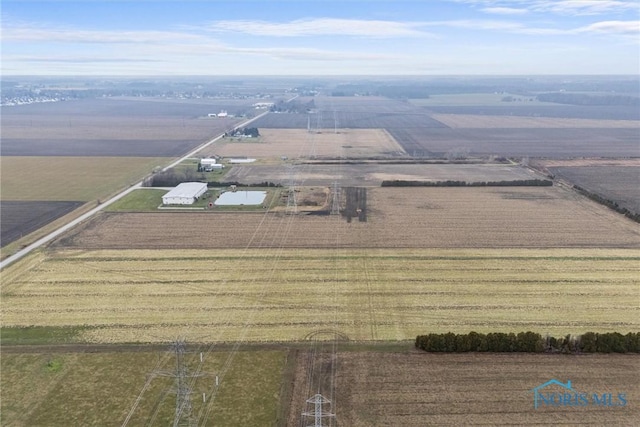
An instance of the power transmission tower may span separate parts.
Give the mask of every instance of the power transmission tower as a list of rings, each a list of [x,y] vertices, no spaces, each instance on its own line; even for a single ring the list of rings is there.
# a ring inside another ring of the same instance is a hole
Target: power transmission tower
[[[302,412],[303,417],[313,417],[314,421],[314,424],[309,424],[308,427],[323,427],[332,425],[332,419],[336,417],[330,410],[327,412],[323,412],[323,405],[327,404],[331,405],[331,401],[318,393],[306,401],[308,405],[313,403],[313,411]],[[328,418],[328,424],[324,424],[323,419]]]
[[[297,203],[295,191],[295,166],[290,164],[289,169],[289,179],[288,188],[287,205],[286,212],[296,214],[297,212]]]
[[[185,341],[181,338],[172,345],[176,358],[176,369],[175,373],[176,383],[176,404],[173,427],[184,426],[196,426],[195,421],[193,418],[191,400],[191,392],[188,379],[190,378],[187,368],[184,362],[185,346]]]
[[[331,215],[339,215],[340,213],[340,189],[338,185],[337,181],[334,181],[333,194],[332,193]]]

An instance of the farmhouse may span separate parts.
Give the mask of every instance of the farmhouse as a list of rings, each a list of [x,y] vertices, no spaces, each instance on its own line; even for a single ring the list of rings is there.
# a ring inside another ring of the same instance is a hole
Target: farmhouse
[[[188,205],[192,204],[203,194],[207,191],[207,187],[206,183],[194,182],[189,182],[185,183],[181,183],[162,197],[163,204],[168,205]]]

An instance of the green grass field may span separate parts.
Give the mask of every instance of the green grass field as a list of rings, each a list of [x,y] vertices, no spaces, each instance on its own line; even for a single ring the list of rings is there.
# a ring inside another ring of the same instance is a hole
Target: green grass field
[[[0,424],[4,426],[121,426],[130,414],[128,426],[165,426],[173,423],[176,398],[175,391],[175,355],[169,349],[160,352],[70,353],[3,354],[1,362],[2,395]],[[274,425],[279,415],[281,384],[287,356],[287,351],[233,352],[207,352],[206,348],[191,348],[187,345],[185,363],[191,373],[202,373],[192,383],[192,414],[201,426],[235,426],[244,425],[261,426]],[[215,387],[215,375],[219,375],[219,387]],[[138,407],[133,406],[139,394],[141,398]],[[199,358],[199,351],[204,351],[203,364]],[[201,398],[204,392],[206,402]]]
[[[111,212],[140,212],[157,211],[157,209],[162,203],[162,196],[166,194],[169,190],[146,188],[131,192],[121,199],[108,206],[105,210]]]
[[[89,201],[107,198],[121,189],[137,182],[157,167],[168,162],[168,158],[97,157],[2,157],[2,177],[11,177],[11,179],[3,179],[1,199],[23,201],[35,200],[50,201]]]

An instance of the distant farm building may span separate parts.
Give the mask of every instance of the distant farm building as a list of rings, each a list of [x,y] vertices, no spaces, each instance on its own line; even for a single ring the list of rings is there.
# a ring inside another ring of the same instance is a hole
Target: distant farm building
[[[201,168],[206,172],[210,172],[216,170],[220,170],[224,169],[224,165],[220,164],[207,164],[209,165],[205,165]]]
[[[208,117],[213,118],[222,118],[227,117],[229,116],[227,111],[226,110],[222,110],[218,113],[210,113],[209,112]]]
[[[204,158],[200,160],[199,169],[200,170],[202,170],[206,172],[210,172],[216,170],[220,170],[224,169],[224,165],[217,163],[217,159],[213,158]]]
[[[200,164],[204,167],[204,166],[217,164],[217,159],[213,158],[204,158],[200,160]]]
[[[168,205],[189,205],[194,203],[202,195],[207,191],[207,184],[198,182],[189,182],[187,183],[181,183],[162,197],[163,204]]]

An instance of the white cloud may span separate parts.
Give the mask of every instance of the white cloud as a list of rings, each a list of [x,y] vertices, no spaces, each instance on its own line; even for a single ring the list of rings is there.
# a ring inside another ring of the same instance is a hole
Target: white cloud
[[[480,6],[484,12],[493,9],[494,11],[488,13],[500,13],[500,8],[505,15],[511,10],[515,14],[517,10],[540,13],[552,13],[562,15],[590,15],[613,14],[621,14],[633,11],[640,13],[640,2],[637,0],[451,0],[458,3],[463,3]]]
[[[3,25],[1,37],[3,41],[32,42],[53,42],[78,43],[121,44],[121,43],[134,44],[142,43],[155,44],[171,42],[194,42],[201,41],[213,42],[213,40],[198,35],[181,32],[161,31],[152,31],[84,30],[72,28],[48,28],[39,26],[22,24],[17,26]]]
[[[376,20],[361,20],[326,18],[307,19],[281,23],[263,21],[241,20],[213,22],[207,29],[218,32],[234,32],[260,36],[290,37],[299,36],[351,36],[380,38],[397,37],[408,37],[425,36],[429,34],[418,29],[421,25],[417,23]]]
[[[511,15],[523,15],[528,13],[527,9],[520,8],[504,7],[487,7],[480,10],[484,12],[490,14]]]
[[[480,20],[452,20],[448,21],[436,21],[424,24],[431,26],[441,26],[467,29],[472,30],[492,31],[526,35],[572,35],[588,33],[601,34],[609,34],[640,35],[640,21],[607,21],[597,22],[586,26],[575,28],[553,28],[533,27],[517,22],[510,21]]]
[[[640,5],[636,0],[632,1],[610,0],[559,0],[557,1],[539,1],[533,2],[532,9],[536,11],[547,12],[551,12],[559,14],[594,15],[612,13],[617,13],[632,10],[640,11]]]
[[[575,32],[582,32],[580,33],[589,32],[598,33],[617,34],[640,35],[640,21],[604,21],[595,23],[576,29]]]

